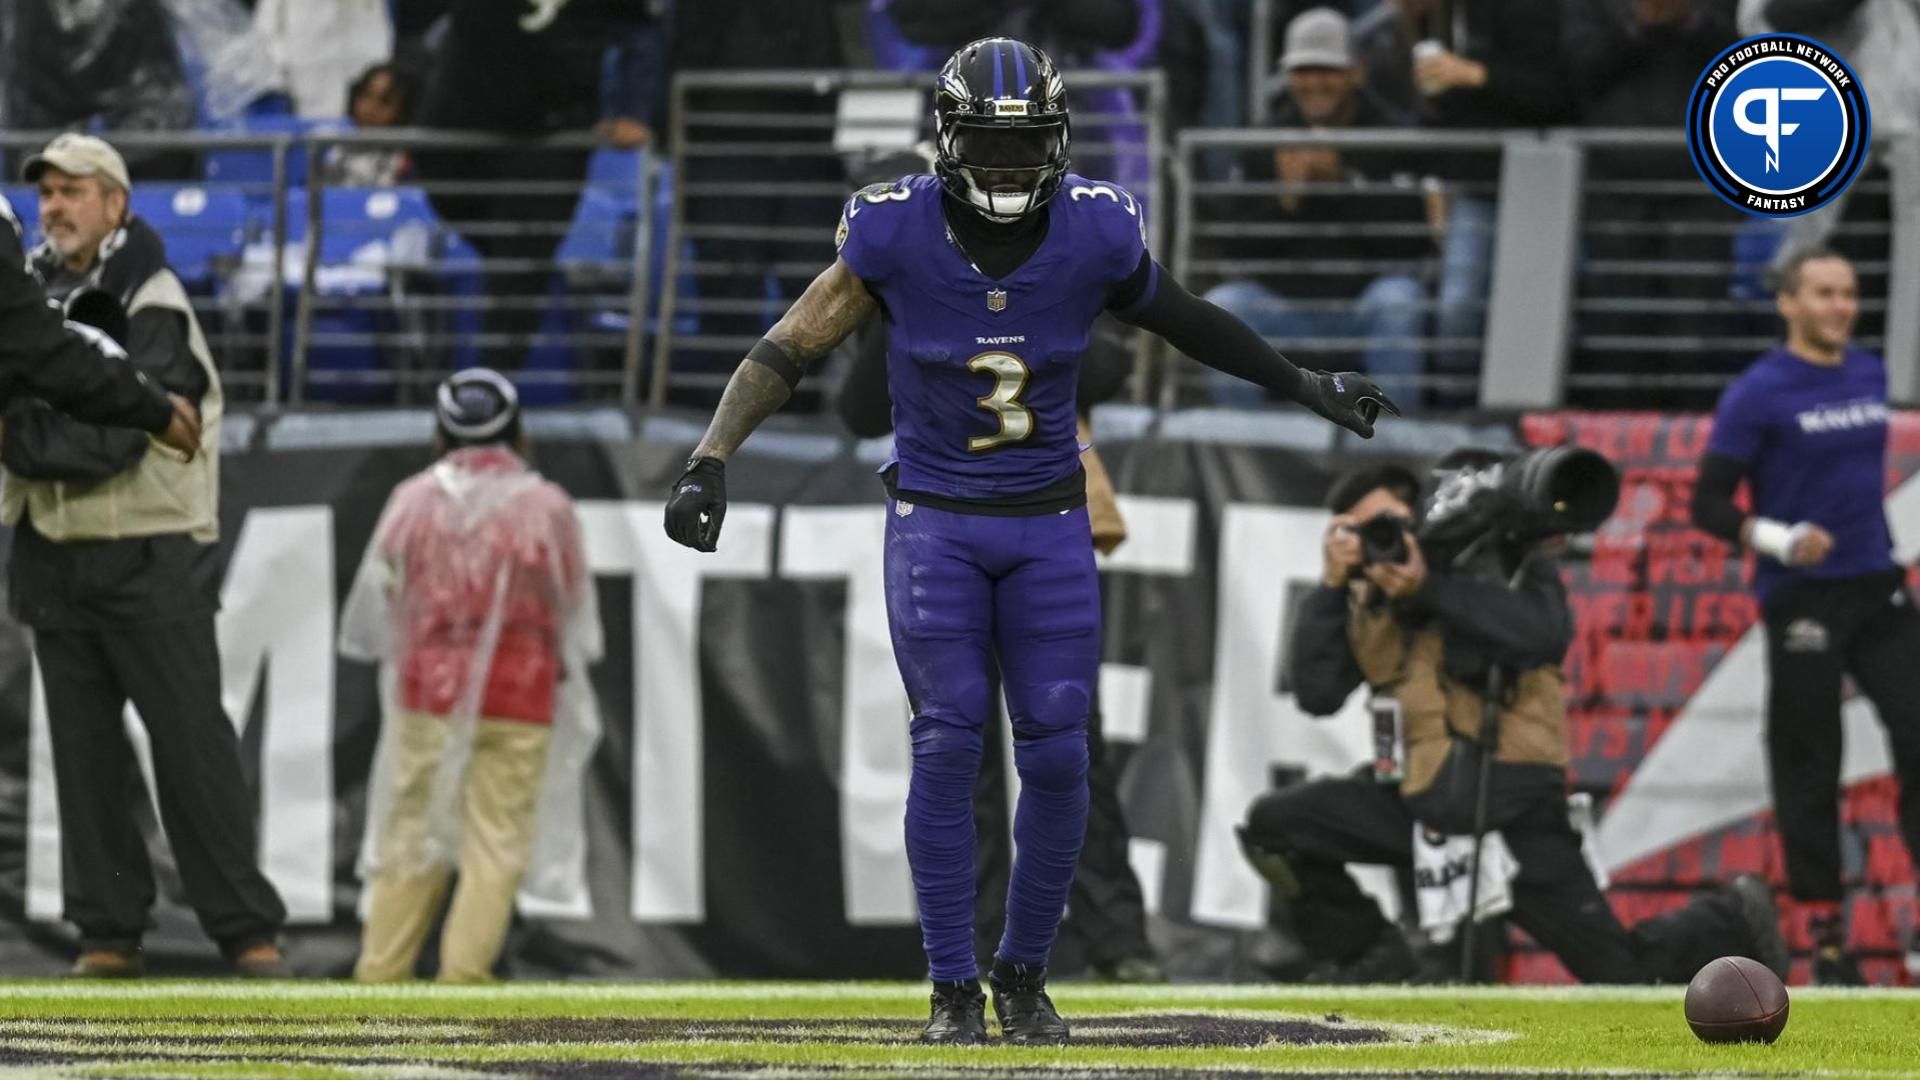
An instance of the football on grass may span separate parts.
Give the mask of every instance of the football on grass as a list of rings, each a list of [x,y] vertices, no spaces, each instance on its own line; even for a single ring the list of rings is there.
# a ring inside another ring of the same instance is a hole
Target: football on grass
[[[1775,1042],[1787,1023],[1789,1008],[1788,994],[1781,980],[1763,964],[1744,957],[1721,957],[1704,966],[1690,982],[1685,997],[1684,1013],[1692,1031],[1707,1043]]]

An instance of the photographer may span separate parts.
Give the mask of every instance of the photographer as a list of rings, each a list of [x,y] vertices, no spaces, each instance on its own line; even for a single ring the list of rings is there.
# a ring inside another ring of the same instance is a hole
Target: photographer
[[[1582,855],[1580,837],[1568,821],[1566,719],[1559,666],[1574,626],[1556,564],[1533,544],[1470,544],[1468,566],[1429,558],[1414,530],[1418,480],[1403,468],[1381,467],[1349,474],[1333,485],[1320,586],[1305,602],[1290,638],[1289,672],[1299,704],[1315,715],[1331,715],[1364,682],[1373,693],[1378,761],[1364,774],[1313,781],[1267,794],[1251,805],[1241,840],[1251,862],[1289,907],[1300,943],[1320,966],[1310,977],[1326,981],[1395,981],[1417,970],[1406,942],[1344,870],[1348,862],[1411,868],[1416,827],[1458,836],[1474,829],[1485,685],[1496,664],[1513,690],[1503,699],[1484,822],[1518,864],[1510,883],[1512,919],[1584,982],[1687,981],[1704,963],[1728,954],[1753,956],[1784,975],[1786,956],[1770,891],[1759,879],[1743,878],[1687,907],[1626,930],[1611,911]],[[1482,471],[1500,459],[1482,455],[1463,463]]]

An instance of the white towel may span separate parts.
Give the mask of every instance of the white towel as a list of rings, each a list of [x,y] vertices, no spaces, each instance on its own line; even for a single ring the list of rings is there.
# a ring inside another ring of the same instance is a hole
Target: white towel
[[[1420,927],[1435,944],[1450,941],[1468,909],[1474,842],[1470,835],[1444,836],[1416,824],[1412,841],[1415,890]],[[1499,832],[1488,832],[1483,840],[1480,870],[1480,886],[1474,914],[1477,922],[1508,912],[1512,906],[1510,884],[1519,868]]]

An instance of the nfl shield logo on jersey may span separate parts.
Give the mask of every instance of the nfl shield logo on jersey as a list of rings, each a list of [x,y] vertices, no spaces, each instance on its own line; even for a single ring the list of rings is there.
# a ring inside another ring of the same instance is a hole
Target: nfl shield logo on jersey
[[[1007,300],[1007,291],[1003,289],[988,289],[986,296],[986,304],[989,311],[994,312],[1000,312],[1006,308]]]

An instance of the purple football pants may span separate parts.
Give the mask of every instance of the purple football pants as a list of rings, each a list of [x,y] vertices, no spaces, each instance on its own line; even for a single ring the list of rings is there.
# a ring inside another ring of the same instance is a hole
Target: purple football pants
[[[1044,965],[1055,939],[1085,834],[1088,800],[1087,718],[1099,663],[1099,591],[1087,510],[1022,517],[960,514],[897,501],[890,504],[885,559],[886,597],[894,651],[912,708],[912,773],[904,828],[931,977],[938,982],[978,978],[972,942],[975,837],[972,800],[987,719],[994,714],[989,692],[992,668],[998,663],[1015,738],[1014,759],[1021,786],[1014,822],[1015,849],[999,958],[1016,964]]]

